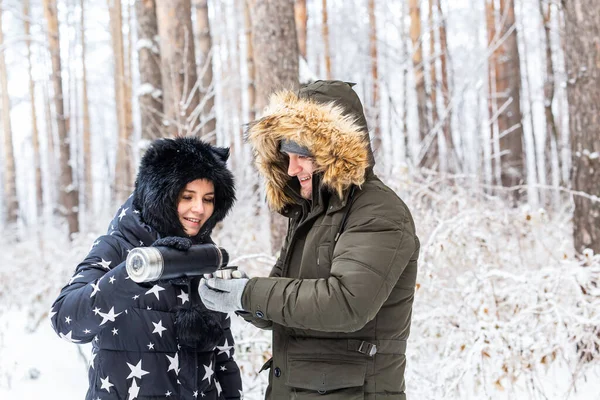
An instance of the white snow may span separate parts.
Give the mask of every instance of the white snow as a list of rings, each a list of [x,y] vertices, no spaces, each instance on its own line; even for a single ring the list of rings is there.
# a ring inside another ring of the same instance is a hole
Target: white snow
[[[466,182],[454,185],[417,183],[410,175],[394,180],[387,179],[412,209],[422,245],[412,325],[407,354],[407,392],[410,399],[539,399],[552,398],[576,400],[600,399],[600,357],[594,345],[600,343],[597,328],[600,324],[600,291],[594,282],[600,282],[600,256],[588,250],[578,257],[572,249],[569,215],[541,209],[511,208],[498,198],[480,193]],[[65,342],[54,334],[47,318],[48,308],[79,262],[112,216],[94,218],[99,227],[93,232],[75,235],[73,243],[66,242],[65,227],[46,226],[38,232],[9,236],[0,246],[0,280],[4,285],[0,295],[0,399],[82,399],[86,390],[88,347]],[[252,217],[254,210],[249,200],[252,184],[240,185],[239,200],[232,213],[215,232],[214,240],[232,253],[232,264],[238,265],[252,276],[266,275],[276,258],[268,253],[269,241],[263,217]],[[236,359],[243,369],[246,400],[263,399],[267,381],[267,374],[257,372],[271,354],[270,332],[259,330],[232,315],[236,346]],[[590,362],[581,362],[576,350],[582,343],[596,358]]]

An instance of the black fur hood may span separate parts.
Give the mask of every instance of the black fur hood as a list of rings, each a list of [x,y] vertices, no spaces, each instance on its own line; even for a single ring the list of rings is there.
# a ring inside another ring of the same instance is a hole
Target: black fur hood
[[[196,242],[203,242],[209,237],[214,226],[226,216],[235,202],[235,189],[233,175],[226,166],[226,162],[229,156],[229,149],[213,146],[193,137],[180,137],[172,139],[160,139],[153,142],[142,158],[135,185],[133,200],[134,207],[141,212],[141,217],[144,222],[154,228],[162,237],[169,236],[187,237],[178,217],[177,210],[177,202],[179,194],[186,184],[197,179],[206,179],[212,181],[215,189],[215,203],[213,215],[205,222],[200,231],[192,240]]]

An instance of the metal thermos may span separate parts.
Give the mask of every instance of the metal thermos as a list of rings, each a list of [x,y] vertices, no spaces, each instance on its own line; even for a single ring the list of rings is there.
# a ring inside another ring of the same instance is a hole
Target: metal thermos
[[[218,269],[226,266],[229,261],[228,253],[223,249],[211,244],[192,245],[187,251],[183,251],[163,246],[135,248],[129,252],[126,261],[126,270],[132,280],[139,283],[160,280],[197,276],[214,273]]]

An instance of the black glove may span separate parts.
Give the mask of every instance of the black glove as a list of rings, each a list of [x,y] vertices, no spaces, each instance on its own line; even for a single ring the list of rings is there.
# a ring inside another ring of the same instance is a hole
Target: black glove
[[[188,238],[172,236],[157,239],[150,247],[157,247],[159,246],[172,248],[181,251],[187,251],[192,245],[192,241]],[[164,280],[159,280],[158,283],[168,283],[168,284],[185,286],[189,283],[189,278],[183,277],[179,278]]]
[[[161,238],[154,242],[151,246],[154,247],[161,246],[173,248],[182,251],[187,251],[192,245],[192,241],[188,238],[179,237],[173,236]]]

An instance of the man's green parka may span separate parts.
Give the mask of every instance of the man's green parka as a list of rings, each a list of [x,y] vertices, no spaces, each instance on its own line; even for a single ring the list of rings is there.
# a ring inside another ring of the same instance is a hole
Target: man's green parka
[[[269,277],[251,279],[243,292],[244,317],[259,327],[273,330],[273,358],[264,367],[270,374],[267,398],[275,400],[323,398],[344,400],[363,399],[405,399],[405,356],[415,290],[419,244],[411,214],[404,202],[373,173],[374,162],[361,103],[351,84],[338,81],[318,81],[303,87],[297,92],[286,91],[273,95],[263,117],[249,127],[248,137],[254,149],[257,167],[266,180],[267,199],[271,207],[289,219],[289,228],[280,256]],[[313,176],[313,201],[301,199],[298,182],[287,175],[287,156],[278,150],[282,139],[291,140],[310,150],[317,168]]]

